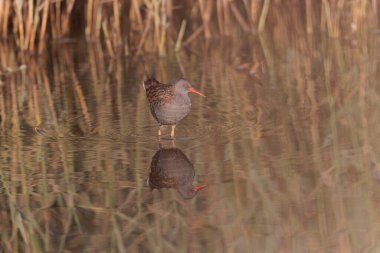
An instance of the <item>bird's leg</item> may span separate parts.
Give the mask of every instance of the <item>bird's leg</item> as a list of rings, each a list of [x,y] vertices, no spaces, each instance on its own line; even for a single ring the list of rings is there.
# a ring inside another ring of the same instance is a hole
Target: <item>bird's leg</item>
[[[158,137],[157,139],[160,149],[162,144],[161,141],[161,135],[158,135]]]
[[[160,138],[162,134],[161,129],[162,126],[160,124],[158,131],[158,135]]]
[[[172,125],[171,128],[171,138],[174,139],[175,131],[175,129],[176,125]]]

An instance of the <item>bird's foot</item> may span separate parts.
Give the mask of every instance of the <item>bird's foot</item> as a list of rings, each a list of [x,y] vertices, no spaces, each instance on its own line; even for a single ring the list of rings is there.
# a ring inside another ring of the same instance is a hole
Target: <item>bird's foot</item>
[[[162,126],[159,126],[158,133],[159,138],[160,138],[162,134],[161,127]]]

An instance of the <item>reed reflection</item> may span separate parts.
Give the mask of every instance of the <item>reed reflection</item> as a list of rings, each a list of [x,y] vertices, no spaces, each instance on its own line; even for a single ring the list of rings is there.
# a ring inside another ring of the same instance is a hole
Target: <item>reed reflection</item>
[[[147,183],[153,192],[154,189],[169,188],[175,188],[184,199],[190,199],[196,196],[198,191],[206,187],[204,184],[193,186],[193,182],[195,177],[195,171],[192,163],[184,153],[180,149],[175,147],[174,142],[172,142],[172,147],[163,147],[160,142],[160,149],[153,155],[150,167],[150,172]]]

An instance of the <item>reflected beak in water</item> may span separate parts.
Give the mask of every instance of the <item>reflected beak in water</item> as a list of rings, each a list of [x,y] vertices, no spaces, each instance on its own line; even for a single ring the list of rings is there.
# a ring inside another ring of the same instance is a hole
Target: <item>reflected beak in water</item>
[[[201,96],[206,97],[203,93],[200,92],[193,88],[189,88],[188,91],[189,92],[195,93]]]
[[[194,192],[195,191],[198,191],[206,187],[208,185],[200,185],[193,187]]]

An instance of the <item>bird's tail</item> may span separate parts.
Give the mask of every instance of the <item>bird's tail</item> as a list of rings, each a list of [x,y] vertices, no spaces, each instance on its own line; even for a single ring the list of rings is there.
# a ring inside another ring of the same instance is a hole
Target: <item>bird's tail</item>
[[[150,74],[146,76],[145,80],[143,82],[143,86],[145,90],[149,88],[151,86],[155,85],[159,85],[160,83],[160,82],[156,80],[155,75],[155,71],[153,70],[152,69]]]
[[[145,90],[149,88],[151,86],[159,84],[159,83],[155,78],[154,76],[147,76],[143,82],[143,86]]]

